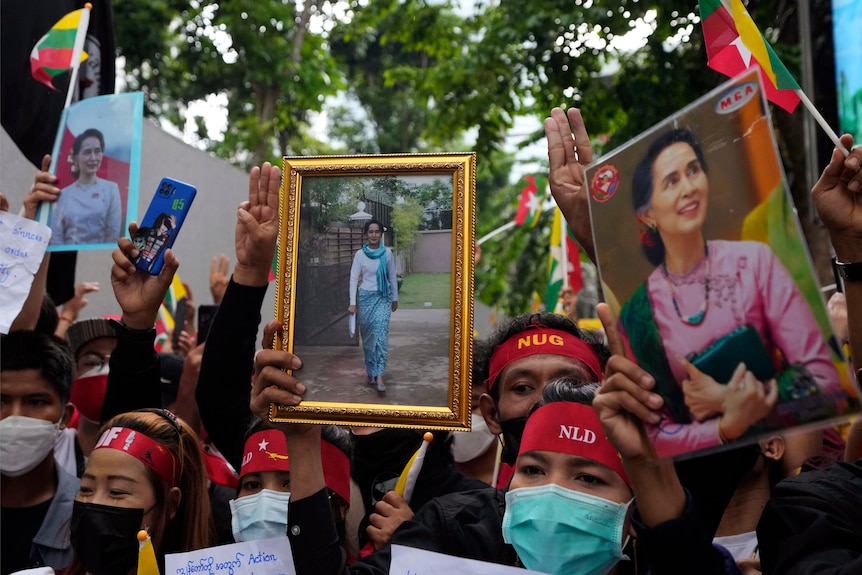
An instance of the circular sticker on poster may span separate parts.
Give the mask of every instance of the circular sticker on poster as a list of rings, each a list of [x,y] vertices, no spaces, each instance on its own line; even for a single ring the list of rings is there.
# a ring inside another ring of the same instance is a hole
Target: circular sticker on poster
[[[605,164],[598,169],[594,174],[590,183],[590,189],[593,199],[599,202],[605,202],[611,199],[618,189],[620,180],[620,174],[618,169],[613,164]]]

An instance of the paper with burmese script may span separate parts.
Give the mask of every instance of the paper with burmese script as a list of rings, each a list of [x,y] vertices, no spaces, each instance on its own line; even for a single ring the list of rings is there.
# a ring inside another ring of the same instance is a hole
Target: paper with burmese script
[[[193,575],[197,574],[220,575],[295,575],[295,571],[290,544],[287,536],[268,539],[231,544],[182,553],[165,555],[165,575]]]
[[[14,320],[21,310],[29,294],[34,277],[40,266],[51,236],[51,228],[33,221],[7,212],[0,212],[0,333],[7,334]]]
[[[442,554],[421,549],[397,545],[391,545],[390,575],[451,575],[456,573],[460,575],[539,575],[539,572],[529,570]]]
[[[621,303],[613,310],[627,357],[651,374],[656,383],[654,389],[664,400],[658,423],[645,426],[658,457],[682,458],[736,447],[778,433],[785,434],[835,424],[859,412],[859,392],[834,335],[793,205],[757,70],[751,70],[730,80],[588,166],[589,204],[598,268],[608,301]],[[767,393],[776,383],[778,400],[751,415],[735,408],[739,402],[721,400],[732,394],[750,406],[758,390],[739,387],[733,371],[742,362]]]

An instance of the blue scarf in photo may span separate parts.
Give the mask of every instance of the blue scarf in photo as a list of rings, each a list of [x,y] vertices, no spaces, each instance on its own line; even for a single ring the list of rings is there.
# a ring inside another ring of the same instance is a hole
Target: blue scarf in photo
[[[362,247],[363,252],[368,258],[380,260],[376,275],[376,279],[379,293],[386,298],[390,298],[390,287],[387,269],[386,247],[381,244],[376,250],[371,250],[366,242]]]

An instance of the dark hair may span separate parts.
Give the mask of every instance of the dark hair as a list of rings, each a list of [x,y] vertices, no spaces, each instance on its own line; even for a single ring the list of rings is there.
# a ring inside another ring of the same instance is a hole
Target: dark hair
[[[160,226],[164,224],[169,230],[174,228],[170,218],[170,215],[166,213],[160,213],[156,218],[153,225],[152,229],[158,230]]]
[[[59,322],[59,319],[55,303],[51,296],[46,292],[43,296],[42,303],[40,307],[40,312],[34,330],[49,335],[54,335]]]
[[[591,406],[594,398],[601,384],[597,382],[586,383],[566,377],[551,381],[543,388],[541,401],[534,406],[533,410],[546,403],[563,402],[563,401],[577,403]]]
[[[94,128],[90,128],[79,134],[74,140],[72,148],[72,154],[77,155],[80,151],[81,147],[84,140],[90,137],[94,137],[98,139],[100,143],[103,153],[105,146],[105,142],[103,134],[100,130]]]
[[[365,223],[363,229],[363,233],[367,235],[369,227],[373,224],[377,224],[379,227],[382,234],[384,230],[384,228],[383,224],[378,220],[373,218],[372,218]]]
[[[495,349],[517,334],[537,326],[542,326],[567,332],[587,343],[591,346],[598,356],[600,364],[603,369],[610,356],[609,350],[599,338],[591,332],[579,329],[575,323],[565,316],[544,312],[522,314],[498,327],[481,348],[476,350],[474,370],[474,384],[481,384],[489,377],[490,361]],[[499,387],[493,384],[489,393],[496,403],[499,398]]]
[[[635,214],[639,215],[650,206],[654,184],[652,170],[657,157],[667,148],[676,143],[686,143],[693,149],[704,172],[707,173],[707,166],[702,148],[694,132],[687,128],[676,128],[658,136],[650,145],[645,155],[634,169],[632,180],[632,203]],[[649,261],[656,266],[663,262],[665,255],[665,248],[657,230],[647,227],[641,242],[644,253]]]
[[[48,334],[27,330],[17,330],[1,337],[0,342],[0,371],[17,371],[31,369],[38,369],[43,377],[50,382],[64,404],[69,400],[71,383],[75,373],[75,363],[71,348],[66,342]]]

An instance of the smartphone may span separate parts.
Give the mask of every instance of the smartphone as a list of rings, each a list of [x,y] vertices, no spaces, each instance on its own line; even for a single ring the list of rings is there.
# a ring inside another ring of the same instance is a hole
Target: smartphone
[[[196,195],[196,188],[186,183],[170,178],[164,178],[160,183],[135,236],[131,239],[140,252],[134,262],[137,268],[156,276],[162,269],[164,262],[164,252],[172,246]]]
[[[186,297],[183,297],[178,300],[173,316],[175,325],[172,337],[172,344],[175,351],[179,349],[179,339],[181,333],[185,327],[185,319],[187,311],[187,305],[188,301]]]
[[[198,316],[197,344],[200,344],[205,342],[214,316],[218,308],[218,305],[200,305],[197,310]]]

